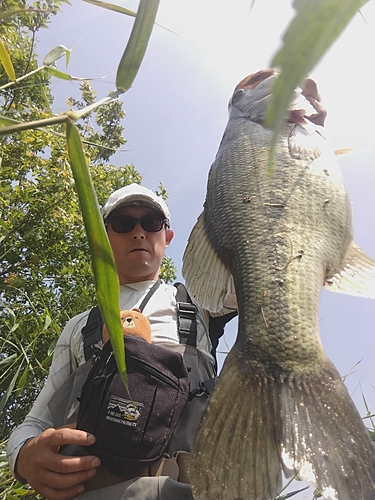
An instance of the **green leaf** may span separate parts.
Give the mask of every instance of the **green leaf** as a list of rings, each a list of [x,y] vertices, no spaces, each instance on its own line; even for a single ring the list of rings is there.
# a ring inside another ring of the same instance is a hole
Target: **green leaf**
[[[154,24],[160,0],[140,0],[140,3],[132,31],[118,68],[116,78],[116,87],[120,90],[127,91],[131,86],[137,74],[145,53]]]
[[[85,226],[94,273],[98,304],[108,330],[120,374],[127,386],[127,381],[123,335],[120,318],[119,303],[119,282],[113,255],[98,205],[95,192],[87,165],[78,131],[73,123],[67,123],[67,132],[68,153]]]
[[[13,65],[9,55],[1,39],[0,40],[0,60],[9,79],[13,81],[16,80],[16,77]]]
[[[2,367],[13,362],[17,357],[16,353],[11,355],[5,358],[0,360],[0,366],[2,366]]]
[[[49,345],[47,353],[47,358],[52,357],[53,354],[58,340],[58,337],[54,338],[50,345]],[[44,361],[43,362],[44,364]]]
[[[14,326],[16,323],[16,317],[12,309],[8,308],[5,309],[7,310],[9,317],[9,322],[11,327],[15,327]]]
[[[20,325],[19,323],[16,323],[11,327],[10,332],[15,332],[13,331],[17,330]]]
[[[7,124],[18,124],[23,123],[18,120],[15,120],[5,116],[0,116],[0,123]]]
[[[29,371],[29,366],[27,365],[24,370],[23,373],[20,378],[17,385],[17,391],[20,393],[24,389]]]
[[[54,63],[59,59],[65,55],[68,58],[68,52],[70,58],[70,50],[64,46],[63,45],[59,45],[55,47],[55,48],[48,52],[44,58],[43,63],[44,65],[48,66]],[[68,65],[68,60],[67,58],[67,61],[66,65]]]
[[[67,49],[66,50],[66,67],[67,69],[70,61],[71,51],[72,50]]]
[[[136,13],[135,12],[120,6],[105,2],[98,0],[83,0],[87,3],[101,7],[112,11],[127,15],[132,17],[136,17]]]
[[[357,12],[368,0],[294,0],[296,15],[290,24],[283,38],[283,46],[275,55],[271,65],[282,70],[274,85],[272,100],[268,109],[264,125],[274,130],[271,149],[272,158],[278,135],[282,128],[289,104],[293,96],[294,91],[308,74],[317,64],[329,48],[339,36]]]
[[[15,384],[18,377],[21,366],[19,366],[9,385],[7,389],[3,395],[0,401],[0,415],[1,415],[13,390]]]
[[[43,331],[47,330],[51,323],[51,319],[49,315],[46,315],[43,328]]]
[[[20,13],[27,13],[25,12],[34,13],[32,12],[39,13],[43,13],[47,12],[46,10],[42,9],[16,9],[18,10],[14,10],[3,12],[0,13],[0,20],[5,19],[5,18],[14,16]]]
[[[64,72],[63,72],[51,67],[48,67],[47,70],[51,75],[57,78],[64,80],[68,80],[79,79],[74,77],[73,77],[70,75]]]

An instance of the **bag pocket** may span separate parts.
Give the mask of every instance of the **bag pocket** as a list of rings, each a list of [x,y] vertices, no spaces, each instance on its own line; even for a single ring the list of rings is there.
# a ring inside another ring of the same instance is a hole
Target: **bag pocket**
[[[189,386],[187,371],[180,354],[146,342],[142,339],[126,335],[125,340],[129,392],[125,386],[119,374],[111,347],[107,343],[94,363],[82,390],[77,427],[93,433],[96,437],[96,443],[88,448],[88,451],[100,457],[104,466],[108,468],[113,474],[120,475],[134,471],[160,458],[164,452],[188,398]]]

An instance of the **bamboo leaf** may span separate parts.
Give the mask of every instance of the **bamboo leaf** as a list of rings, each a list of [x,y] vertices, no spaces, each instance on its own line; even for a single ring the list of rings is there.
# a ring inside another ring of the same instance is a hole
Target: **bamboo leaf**
[[[20,371],[21,366],[19,366],[9,385],[7,389],[3,395],[0,401],[0,416],[3,411],[12,392],[17,379]]]
[[[80,79],[77,77],[73,77],[67,73],[57,70],[56,68],[48,67],[47,70],[51,75],[57,78],[64,80],[69,80]]]
[[[48,329],[50,325],[52,320],[51,319],[49,315],[47,314],[45,317],[44,325],[43,327],[43,331],[47,330]]]
[[[0,37],[0,60],[9,79],[13,81],[16,80],[16,77],[13,65],[9,55]]]
[[[17,385],[17,389],[18,393],[22,392],[23,388],[24,389],[29,371],[29,366],[27,365],[24,370],[22,375],[21,376]]]
[[[67,69],[70,61],[71,51],[72,50],[67,49],[66,50],[66,67]]]
[[[126,386],[127,382],[123,336],[120,318],[119,305],[119,283],[113,255],[99,210],[95,192],[87,165],[78,130],[71,121],[67,126],[67,133],[68,153],[82,212],[85,227],[91,256],[97,294],[98,304],[107,327],[119,370]]]
[[[2,367],[13,362],[17,357],[16,353],[11,355],[5,358],[0,360],[0,366]]]
[[[0,13],[0,20],[4,19],[8,17],[12,17],[20,13],[26,13],[24,12],[34,13],[32,12],[39,13],[44,13],[49,11],[42,9],[16,9],[18,10],[14,10],[3,12]]]
[[[139,7],[130,37],[122,57],[117,71],[116,80],[116,87],[121,90],[126,91],[130,88],[136,76],[143,59],[154,24],[160,0],[140,0]]]
[[[0,116],[0,123],[7,124],[16,124],[23,123],[18,120],[15,120],[5,116]]]
[[[16,323],[16,317],[12,309],[8,308],[5,309],[7,310],[9,317],[9,322],[11,327],[13,327]]]
[[[70,54],[70,50],[66,47],[62,45],[59,45],[55,47],[55,48],[48,52],[44,58],[43,63],[44,65],[48,66],[54,63],[59,59],[68,53]]]
[[[136,13],[135,12],[120,6],[105,2],[98,0],[83,0],[87,3],[104,8],[108,10],[109,10],[123,14],[134,17],[136,17]]]
[[[63,80],[88,81],[86,80],[100,79],[104,77],[79,77],[73,76],[69,74],[56,69],[56,68],[49,66],[45,68],[51,75]],[[67,63],[68,65],[68,61],[67,59]]]
[[[281,131],[288,107],[293,95],[294,91],[308,74],[317,64],[329,48],[340,35],[356,13],[368,0],[294,0],[296,15],[290,24],[283,38],[283,45],[274,57],[271,66],[281,69],[280,74],[275,83],[272,98],[265,121],[265,125],[274,130],[271,149],[271,159],[273,155],[278,135]]]

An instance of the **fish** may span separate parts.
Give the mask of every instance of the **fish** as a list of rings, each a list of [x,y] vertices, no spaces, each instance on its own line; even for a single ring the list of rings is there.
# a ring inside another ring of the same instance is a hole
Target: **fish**
[[[198,500],[270,500],[278,495],[282,487],[282,472],[287,478],[295,475],[315,486],[326,500],[373,500],[375,496],[375,450],[369,434],[336,368],[324,352],[320,338],[318,312],[322,286],[333,291],[375,298],[375,261],[354,243],[351,205],[339,166],[324,129],[325,111],[315,80],[308,78],[295,91],[282,131],[278,137],[271,174],[268,168],[272,131],[265,127],[264,120],[279,71],[269,68],[247,76],[236,87],[229,103],[228,121],[216,156],[209,172],[203,210],[191,232],[184,252],[182,272],[190,295],[197,304],[214,314],[222,308],[233,280],[238,306],[238,333],[234,344],[227,356],[197,434],[191,454],[191,481],[194,498]]]

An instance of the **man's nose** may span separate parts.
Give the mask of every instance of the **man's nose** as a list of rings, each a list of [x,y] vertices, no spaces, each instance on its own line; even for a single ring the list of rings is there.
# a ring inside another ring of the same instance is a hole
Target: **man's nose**
[[[137,221],[132,233],[132,238],[135,239],[139,238],[144,239],[145,237],[145,231],[142,227],[139,221]]]

